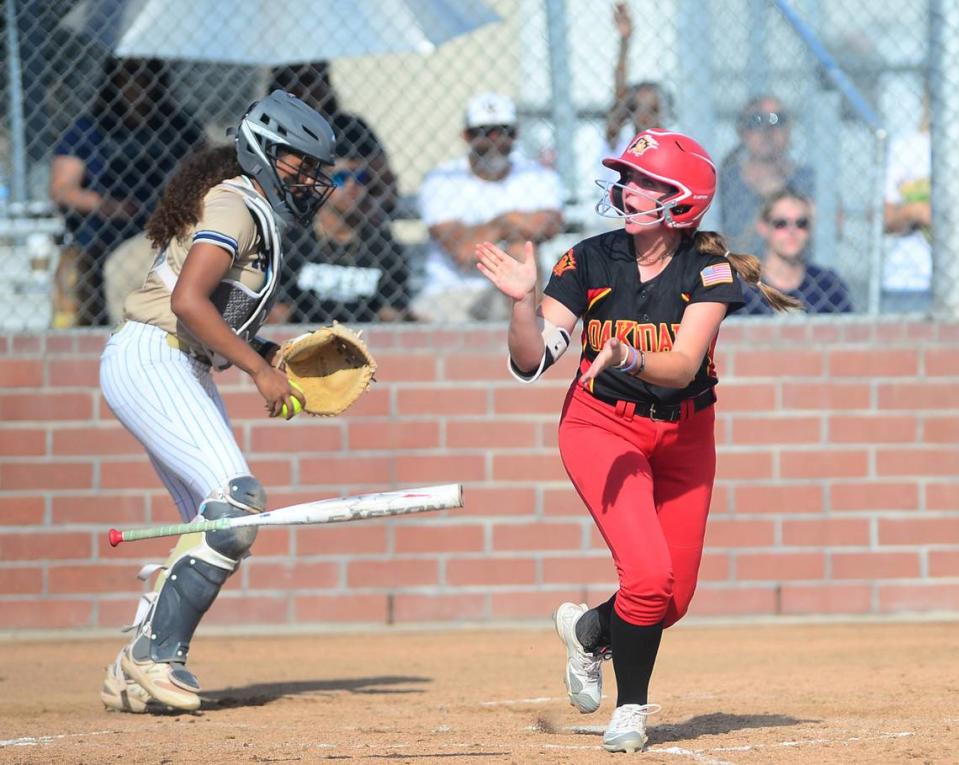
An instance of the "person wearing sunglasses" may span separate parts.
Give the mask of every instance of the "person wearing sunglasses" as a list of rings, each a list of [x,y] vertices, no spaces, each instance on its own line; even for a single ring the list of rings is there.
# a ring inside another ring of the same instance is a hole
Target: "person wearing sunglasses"
[[[755,229],[764,242],[761,281],[802,302],[805,311],[809,313],[848,313],[854,309],[847,285],[835,271],[809,262],[808,256],[813,224],[813,206],[808,198],[792,190],[787,189],[771,196],[764,205]],[[755,288],[748,288],[744,291],[745,305],[741,313],[745,315],[768,315],[775,312]]]
[[[270,316],[271,322],[315,324],[413,320],[408,305],[408,263],[405,250],[393,237],[389,227],[379,225],[368,213],[367,201],[375,178],[359,145],[349,137],[360,127],[341,114],[334,123],[338,125],[334,164],[329,174],[333,189],[327,204],[321,207],[309,226],[290,231],[287,236],[281,295]]]
[[[561,184],[556,172],[513,151],[517,133],[517,115],[514,101],[498,93],[481,93],[468,100],[463,136],[468,148],[466,156],[442,164],[426,175],[419,194],[420,212],[430,236],[422,290],[413,302],[414,313],[428,320],[450,322],[506,319],[509,307],[505,299],[475,270],[477,242],[492,240],[518,258],[527,239],[539,244],[561,232],[563,196]]]
[[[719,174],[720,217],[722,229],[732,248],[750,252],[758,251],[763,246],[756,232],[756,225],[764,200],[788,187],[808,197],[812,196],[814,189],[814,173],[810,167],[796,164],[789,156],[791,141],[791,118],[778,98],[762,95],[749,101],[737,117],[737,131],[740,142],[721,164]]]

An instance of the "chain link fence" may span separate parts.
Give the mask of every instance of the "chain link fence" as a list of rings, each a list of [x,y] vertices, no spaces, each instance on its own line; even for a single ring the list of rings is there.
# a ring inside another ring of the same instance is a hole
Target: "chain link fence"
[[[152,0],[5,0],[5,60],[0,138],[0,286],[5,330],[30,330],[118,323],[126,294],[139,287],[154,257],[142,230],[176,164],[189,152],[222,143],[249,103],[277,86],[300,95],[330,119],[339,137],[333,197],[310,227],[285,234],[287,261],[275,322],[465,321],[503,319],[506,306],[476,274],[471,249],[476,240],[492,239],[512,250],[528,238],[537,241],[543,274],[572,243],[620,224],[596,215],[602,157],[621,152],[637,127],[660,125],[688,132],[709,149],[719,169],[718,195],[703,227],[725,233],[734,249],[762,256],[766,281],[799,295],[814,313],[927,312],[934,306],[947,307],[957,282],[956,267],[932,241],[930,125],[956,85],[948,61],[958,29],[948,1],[895,3],[890,0],[629,0],[487,0],[487,4],[417,0],[343,3],[314,0],[226,3],[221,0],[157,3]],[[940,155],[940,191],[956,172]],[[950,231],[951,218],[938,211],[936,231]],[[762,302],[751,301],[748,313],[763,313]]]

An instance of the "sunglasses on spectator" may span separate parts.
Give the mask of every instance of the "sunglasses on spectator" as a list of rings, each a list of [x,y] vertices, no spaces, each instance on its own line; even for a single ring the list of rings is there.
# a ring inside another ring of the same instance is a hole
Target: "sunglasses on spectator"
[[[750,129],[754,130],[763,129],[776,129],[786,127],[789,121],[788,116],[782,112],[769,111],[771,112],[753,112],[742,116],[740,120],[740,124],[743,129]]]
[[[331,175],[331,179],[334,186],[339,188],[345,186],[348,181],[352,180],[361,185],[367,185],[372,179],[371,174],[366,169],[353,170],[355,171],[345,170],[334,171]]]
[[[807,230],[810,225],[810,220],[805,217],[795,219],[775,218],[770,220],[769,222],[772,227],[777,230],[783,230],[790,226],[802,230]]]
[[[504,135],[511,139],[516,137],[516,127],[508,125],[491,125],[489,126],[481,126],[467,129],[466,132],[469,138],[483,137],[486,138],[496,135]]]

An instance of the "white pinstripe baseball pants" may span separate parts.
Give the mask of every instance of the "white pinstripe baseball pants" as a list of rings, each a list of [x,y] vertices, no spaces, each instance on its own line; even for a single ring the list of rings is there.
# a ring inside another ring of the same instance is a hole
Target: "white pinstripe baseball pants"
[[[155,326],[128,321],[108,342],[101,357],[100,380],[104,397],[118,419],[144,446],[158,474],[174,500],[184,521],[192,520],[203,500],[234,477],[252,474],[234,438],[223,402],[215,386],[209,367],[167,344],[167,333]]]

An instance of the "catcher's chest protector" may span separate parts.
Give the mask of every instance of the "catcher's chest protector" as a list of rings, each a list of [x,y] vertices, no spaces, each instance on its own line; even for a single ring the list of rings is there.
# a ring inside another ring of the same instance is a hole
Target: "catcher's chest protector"
[[[232,281],[221,281],[210,297],[211,301],[231,328],[247,343],[254,336],[265,320],[275,300],[282,265],[281,240],[272,208],[251,186],[224,181],[223,187],[241,196],[250,212],[259,232],[263,256],[266,263],[264,283],[258,291],[254,292]],[[178,277],[164,257],[154,269],[172,295]],[[203,348],[214,369],[222,370],[230,366],[230,362],[209,348]]]
[[[249,341],[263,324],[275,300],[281,269],[282,258],[280,237],[272,208],[251,188],[226,181],[223,185],[242,196],[257,225],[267,265],[264,283],[258,293],[251,293],[241,286],[230,282],[221,282],[211,296],[211,300],[227,322],[244,341]],[[211,351],[210,356],[216,369],[223,369],[230,365],[225,359]]]

